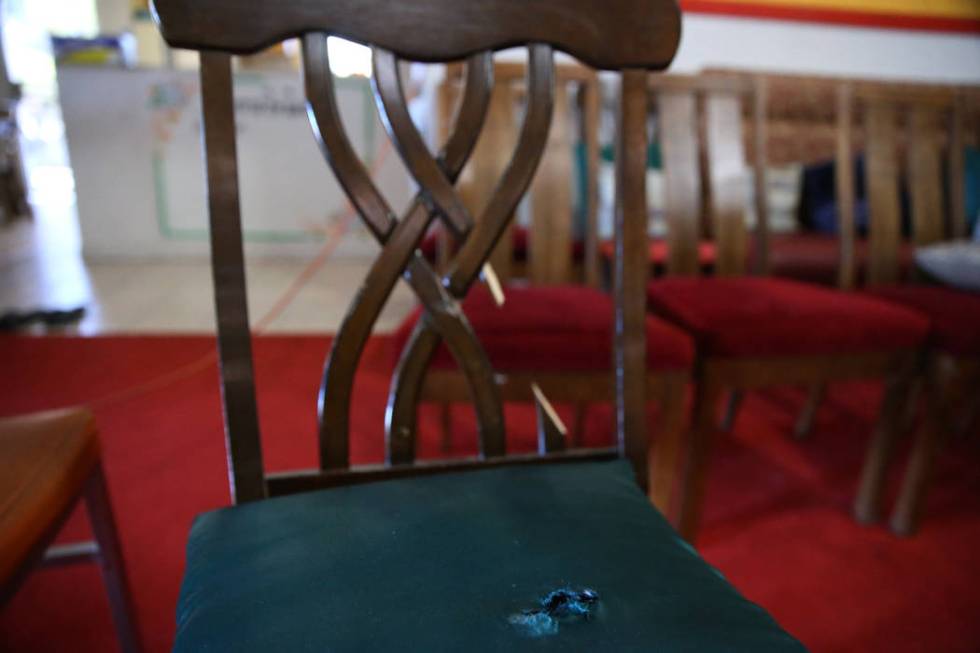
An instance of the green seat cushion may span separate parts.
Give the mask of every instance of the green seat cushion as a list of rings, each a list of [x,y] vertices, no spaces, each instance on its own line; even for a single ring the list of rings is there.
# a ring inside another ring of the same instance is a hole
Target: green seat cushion
[[[631,468],[623,461],[506,467],[377,483],[288,496],[199,515],[190,534],[186,572],[178,607],[175,651],[590,651],[798,651],[804,649],[763,610],[744,598],[674,533],[633,482]],[[554,612],[550,609],[569,596],[587,599]]]

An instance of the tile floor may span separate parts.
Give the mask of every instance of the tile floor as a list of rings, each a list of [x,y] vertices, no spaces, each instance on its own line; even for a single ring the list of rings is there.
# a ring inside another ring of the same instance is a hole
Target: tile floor
[[[86,307],[86,317],[71,331],[86,335],[117,333],[205,332],[214,330],[213,296],[208,260],[106,261],[84,261],[79,252],[77,233],[73,235],[73,218],[39,206],[34,220],[23,220],[0,228],[0,311]],[[276,333],[335,332],[368,266],[370,261],[330,259],[308,282],[289,305],[263,330]],[[303,259],[247,261],[247,279],[251,322],[257,324],[310,262]],[[411,291],[400,281],[375,327],[377,332],[393,331],[415,303]]]

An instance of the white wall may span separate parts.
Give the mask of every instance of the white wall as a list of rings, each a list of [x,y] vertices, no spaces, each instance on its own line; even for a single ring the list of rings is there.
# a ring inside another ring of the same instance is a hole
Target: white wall
[[[741,68],[780,72],[857,77],[875,77],[924,81],[980,83],[980,36],[913,30],[879,29],[762,19],[727,17],[699,14],[685,14],[680,50],[671,68],[673,72],[695,72],[707,67]]]

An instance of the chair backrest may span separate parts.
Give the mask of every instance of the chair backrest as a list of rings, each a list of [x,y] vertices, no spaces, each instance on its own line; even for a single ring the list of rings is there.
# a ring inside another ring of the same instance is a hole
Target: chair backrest
[[[599,271],[597,221],[598,201],[597,181],[599,152],[598,133],[600,98],[599,79],[595,69],[575,63],[563,62],[555,65],[555,103],[548,141],[529,192],[528,244],[526,277],[533,283],[559,283],[584,281],[589,285],[599,285]],[[466,167],[456,186],[467,208],[474,212],[485,205],[494,192],[494,182],[507,165],[507,152],[517,138],[519,109],[525,96],[526,63],[518,61],[501,61],[494,66],[495,85],[483,132]],[[438,122],[443,132],[451,124],[454,99],[458,97],[464,78],[462,65],[452,65],[447,70],[447,74],[439,89]],[[521,275],[514,268],[513,240],[509,233],[500,239],[490,261],[498,277],[505,282]],[[583,252],[581,270],[574,265],[571,253],[575,237],[581,238]],[[440,251],[442,261],[452,249],[448,234],[443,234]],[[585,214],[580,233],[576,233],[573,216],[577,208]],[[512,222],[507,232],[516,228]]]
[[[481,458],[501,460],[506,453],[503,414],[492,368],[457,303],[477,278],[528,186],[547,141],[554,92],[553,47],[597,68],[623,72],[618,144],[614,337],[618,454],[629,458],[641,484],[646,477],[645,394],[645,189],[647,72],[667,67],[679,42],[680,15],[674,0],[546,0],[462,2],[455,0],[382,1],[286,0],[155,0],[153,11],[170,46],[200,50],[204,139],[223,400],[233,500],[246,502],[277,493],[356,482],[408,472],[414,459],[414,442],[404,420],[415,415],[412,397],[439,341],[445,341],[469,381],[478,419]],[[293,36],[302,38],[304,79],[311,122],[331,168],[363,220],[383,247],[336,337],[326,365],[319,400],[320,470],[268,478],[262,465],[244,274],[237,171],[231,53],[248,54]],[[404,275],[427,310],[397,367],[386,418],[388,469],[362,471],[350,469],[348,427],[354,371],[375,320],[397,280]],[[375,93],[385,126],[420,190],[404,216],[398,220],[354,153],[339,118],[327,56],[328,34],[373,46]],[[491,96],[492,51],[515,46],[528,48],[527,103],[522,130],[510,162],[480,218],[474,220],[453,186],[478,137]],[[428,62],[467,60],[467,83],[451,135],[436,158],[429,153],[409,114],[401,84],[399,63],[401,59]],[[458,238],[461,247],[441,280],[416,249],[432,220],[440,219]],[[454,468],[428,465],[423,471]]]
[[[758,139],[765,139],[763,124],[764,87],[742,80],[708,76],[659,76],[650,80],[650,90],[654,107],[664,172],[668,256],[667,274],[697,276],[701,270],[699,250],[706,228],[710,229],[716,248],[715,274],[726,276],[745,274],[749,247],[747,223],[749,166],[746,161],[742,122],[743,103],[751,101],[756,109],[753,114],[754,133]],[[756,146],[753,163],[757,218],[755,255],[757,267],[765,268],[768,248],[768,210],[765,200],[765,148]],[[704,224],[705,204],[710,218],[708,226]]]
[[[856,109],[860,109],[863,120],[866,166],[865,180],[869,214],[866,285],[897,283],[900,279],[903,237],[901,191],[907,187],[911,220],[911,241],[914,246],[923,246],[951,237],[964,237],[966,230],[964,187],[964,108],[968,99],[964,92],[953,88],[936,88],[913,91],[854,85],[842,83],[839,91],[838,106],[837,199],[842,253],[840,286],[853,288],[857,279],[854,182],[852,133]]]

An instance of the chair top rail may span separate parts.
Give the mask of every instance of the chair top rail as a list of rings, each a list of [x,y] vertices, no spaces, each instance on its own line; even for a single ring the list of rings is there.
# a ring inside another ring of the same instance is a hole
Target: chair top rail
[[[474,53],[534,43],[548,44],[596,68],[614,70],[629,68],[664,70],[675,54],[680,39],[680,12],[675,0],[607,0],[601,3],[590,0],[509,0],[493,3],[470,0],[405,0],[396,4],[385,0],[154,0],[152,9],[166,41],[173,47],[201,50],[220,50],[238,54],[250,54],[289,38],[318,31],[391,50],[401,58],[426,62],[442,62],[462,59]]]

